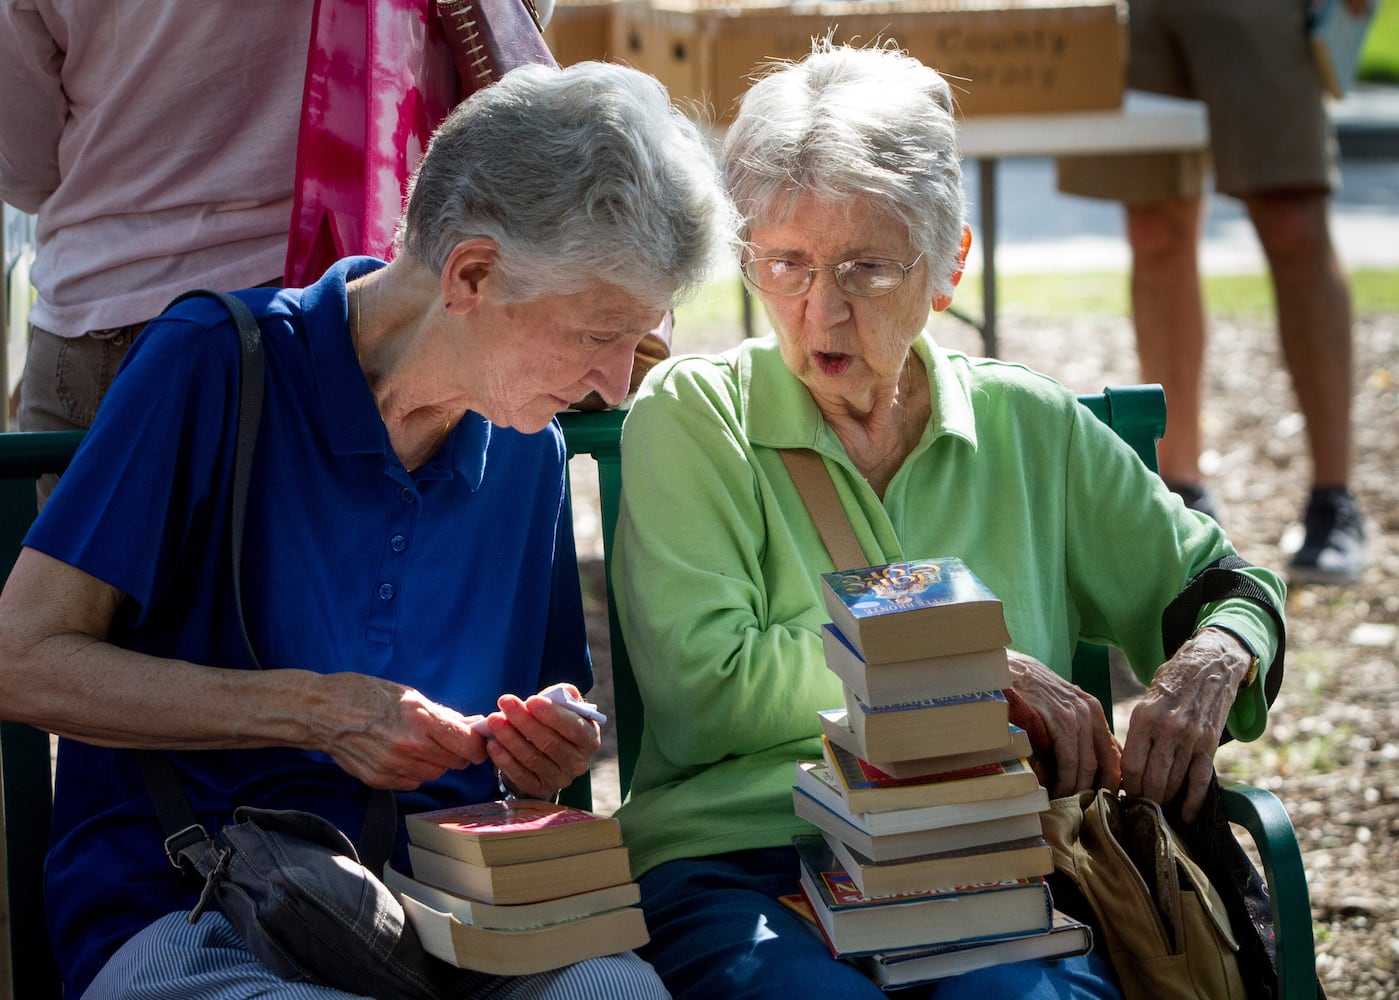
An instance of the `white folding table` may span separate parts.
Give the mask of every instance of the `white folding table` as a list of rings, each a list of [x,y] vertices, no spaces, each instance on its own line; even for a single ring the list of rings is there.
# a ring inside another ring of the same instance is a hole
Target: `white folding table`
[[[976,116],[965,119],[958,127],[962,157],[979,161],[983,317],[979,327],[987,357],[997,356],[997,297],[995,263],[997,216],[996,166],[999,159],[1012,156],[1050,156],[1192,150],[1205,147],[1209,139],[1205,105],[1200,102],[1129,90],[1121,107],[1113,110]]]

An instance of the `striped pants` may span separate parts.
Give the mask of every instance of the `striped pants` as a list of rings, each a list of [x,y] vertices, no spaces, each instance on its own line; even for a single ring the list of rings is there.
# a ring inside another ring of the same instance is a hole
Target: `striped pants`
[[[281,980],[244,948],[241,938],[220,912],[209,911],[191,926],[183,912],[166,915],[133,937],[107,963],[84,996],[84,1000],[350,1000],[375,1000],[324,986]],[[668,1000],[669,995],[651,967],[628,951],[544,973],[514,978],[465,973],[462,991],[454,993],[453,1000]]]

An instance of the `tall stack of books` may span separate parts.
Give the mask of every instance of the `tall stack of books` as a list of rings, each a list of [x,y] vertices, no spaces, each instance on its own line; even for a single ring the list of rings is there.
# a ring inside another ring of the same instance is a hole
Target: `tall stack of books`
[[[456,966],[499,975],[531,974],[642,946],[650,940],[639,905],[640,889],[631,879],[628,855],[617,820],[574,808],[536,800],[511,799],[407,815],[413,878],[387,868],[384,880],[397,894],[426,951]]]
[[[835,954],[856,959],[877,979],[890,985],[936,978],[1019,958],[1082,953],[1091,943],[1086,927],[1055,913],[1045,876],[1054,866],[1038,818],[1049,802],[1027,759],[1031,750],[1026,732],[1011,724],[1004,691],[1011,683],[1006,647],[1010,640],[1000,599],[958,558],[938,558],[824,574],[820,584],[832,620],[823,634],[827,666],[843,680],[845,707],[821,713],[824,760],[798,764],[794,789],[794,810],[820,830],[822,835],[798,838],[804,901]]]

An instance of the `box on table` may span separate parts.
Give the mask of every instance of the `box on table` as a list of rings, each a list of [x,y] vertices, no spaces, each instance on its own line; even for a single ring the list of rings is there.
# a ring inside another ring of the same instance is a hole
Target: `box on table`
[[[619,5],[619,0],[556,0],[552,16],[544,32],[544,38],[555,58],[562,67],[583,61],[607,59],[611,50],[613,13]]]
[[[678,102],[699,101],[717,123],[731,121],[737,100],[771,59],[799,59],[810,51],[812,38],[833,32],[834,41],[862,45],[891,39],[921,61],[942,73],[953,87],[960,116],[1119,108],[1125,91],[1126,7],[1122,0],[897,0],[893,2],[858,0],[818,3],[775,0],[624,0],[614,11],[609,57],[656,75]]]

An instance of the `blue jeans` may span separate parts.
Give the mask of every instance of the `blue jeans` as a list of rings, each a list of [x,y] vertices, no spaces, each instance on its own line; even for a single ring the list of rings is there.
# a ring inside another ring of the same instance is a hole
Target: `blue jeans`
[[[798,860],[793,848],[772,848],[671,862],[655,868],[641,878],[642,901],[652,941],[637,953],[652,963],[676,1000],[726,1000],[837,997],[848,1000],[883,998],[882,990],[853,966],[833,958],[824,941],[776,898],[798,890]],[[1110,966],[1104,958],[1093,954],[1068,959],[1008,964],[944,980],[935,985],[903,992],[901,996],[942,1000],[1121,1000]]]

